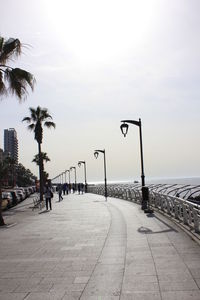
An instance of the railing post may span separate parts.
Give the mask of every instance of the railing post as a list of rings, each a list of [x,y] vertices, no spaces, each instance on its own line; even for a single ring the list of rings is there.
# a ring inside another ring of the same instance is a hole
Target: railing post
[[[194,226],[194,229],[196,233],[200,233],[200,225],[199,227],[200,223],[200,217],[198,215],[198,211],[194,208],[193,209]]]
[[[183,204],[183,223],[186,225],[188,225],[188,218],[187,213],[186,206],[187,205]]]

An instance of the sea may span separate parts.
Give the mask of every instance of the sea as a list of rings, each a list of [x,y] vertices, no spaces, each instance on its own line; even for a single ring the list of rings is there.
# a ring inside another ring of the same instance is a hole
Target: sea
[[[196,186],[200,186],[200,177],[169,177],[163,178],[165,177],[160,177],[158,178],[145,178],[146,185],[147,184],[179,184]],[[137,182],[139,183],[141,182],[140,178],[137,178],[132,181],[128,180],[109,181],[108,179],[107,183],[110,184],[132,184]],[[91,182],[88,184],[104,184],[104,181],[97,181],[95,182]]]

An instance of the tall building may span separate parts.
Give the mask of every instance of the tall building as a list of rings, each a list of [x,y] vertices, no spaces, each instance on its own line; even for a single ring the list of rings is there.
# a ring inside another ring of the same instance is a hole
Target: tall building
[[[10,128],[8,129],[4,129],[4,152],[12,158],[15,159],[15,162],[18,163],[18,144],[17,133],[15,129],[14,128]]]

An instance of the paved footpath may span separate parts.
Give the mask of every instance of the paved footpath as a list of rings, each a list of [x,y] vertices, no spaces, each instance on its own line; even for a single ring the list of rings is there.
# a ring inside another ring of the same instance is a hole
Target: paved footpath
[[[30,209],[30,201],[23,202],[20,206],[5,213],[5,220],[10,226],[0,229],[0,300],[19,300],[23,299],[30,300],[71,300],[75,299],[86,300],[193,300],[200,300],[200,246],[178,227],[157,213],[150,217],[144,214],[139,205],[119,199],[109,198],[106,203],[102,196],[88,194],[64,196],[63,202],[58,202],[57,195],[53,198],[53,210],[49,212]]]

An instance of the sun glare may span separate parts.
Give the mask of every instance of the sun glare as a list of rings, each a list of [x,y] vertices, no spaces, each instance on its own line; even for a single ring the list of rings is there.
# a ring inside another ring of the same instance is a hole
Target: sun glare
[[[105,62],[114,59],[127,51],[137,48],[148,35],[149,29],[153,23],[154,17],[154,1],[144,0],[103,0],[99,1],[93,0],[78,0],[68,1],[64,0],[52,1],[45,1],[45,10],[48,18],[52,25],[53,30],[65,44],[65,47],[82,62],[91,63]]]

